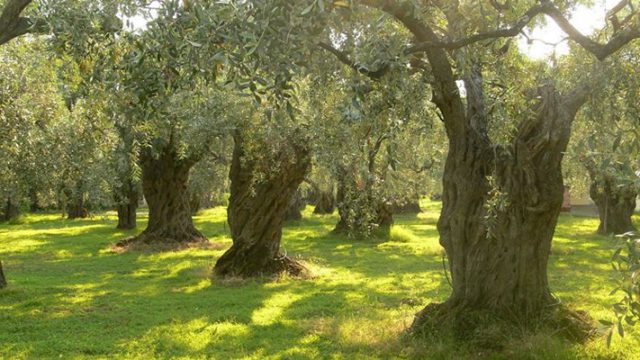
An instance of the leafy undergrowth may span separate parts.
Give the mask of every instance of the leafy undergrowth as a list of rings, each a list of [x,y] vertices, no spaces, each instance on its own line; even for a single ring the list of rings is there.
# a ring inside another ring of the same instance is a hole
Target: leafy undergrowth
[[[312,215],[309,207],[304,214],[305,220],[288,223],[284,232],[283,247],[287,254],[304,258],[317,276],[309,280],[281,279],[274,281],[241,281],[210,279],[211,268],[230,242],[223,208],[210,209],[196,217],[197,226],[220,247],[164,253],[131,252],[119,254],[109,251],[110,244],[135,233],[114,230],[114,214],[73,221],[61,220],[59,215],[26,215],[18,225],[0,225],[0,254],[11,286],[0,294],[0,358],[206,358],[297,359],[412,358],[429,359],[500,358],[511,359],[639,358],[640,334],[629,329],[624,339],[615,338],[610,349],[600,337],[585,345],[570,344],[549,333],[522,336],[514,334],[499,351],[480,350],[447,338],[403,339],[403,330],[408,327],[414,314],[428,303],[443,301],[450,290],[443,272],[442,257],[436,230],[438,203],[424,202],[423,214],[398,216],[388,242],[362,242],[328,235],[337,217]],[[616,301],[610,294],[612,240],[592,234],[597,226],[596,219],[562,216],[556,235],[549,270],[551,287],[567,306],[588,311],[594,319],[614,319],[608,305]]]

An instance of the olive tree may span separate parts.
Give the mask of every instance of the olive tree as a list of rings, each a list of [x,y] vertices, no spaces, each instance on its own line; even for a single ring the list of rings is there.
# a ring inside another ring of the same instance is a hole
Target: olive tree
[[[215,19],[204,20],[200,17],[207,16],[215,17],[216,13],[205,13],[173,3],[164,5],[158,15],[141,34],[122,34],[119,45],[110,47],[110,55],[103,64],[97,66],[102,77],[106,91],[112,91],[112,108],[121,110],[122,126],[128,127],[135,138],[142,183],[142,191],[149,207],[149,219],[146,229],[138,236],[120,241],[120,245],[139,243],[155,243],[177,245],[206,240],[203,234],[193,226],[188,189],[190,170],[208,153],[212,139],[226,134],[227,117],[234,112],[232,97],[225,99],[224,89],[216,84],[216,78],[223,58],[216,57],[220,50],[216,39],[211,38],[208,43],[200,43],[188,39],[209,36],[209,27]]]
[[[634,73],[639,64],[638,52],[639,48],[637,44],[633,44],[614,56],[606,73],[606,81],[601,90],[594,93],[581,111],[570,150],[571,158],[582,164],[582,172],[586,171],[589,176],[589,194],[597,207],[600,220],[598,234],[621,234],[635,230],[631,217],[635,210],[638,191],[638,175],[639,165],[637,155],[640,149],[638,118],[640,114],[636,98],[639,90],[639,84]],[[580,71],[580,67],[576,67],[574,72]]]
[[[497,2],[445,1],[354,0],[350,2],[334,2],[354,13],[363,8],[373,9],[392,20],[407,33],[407,45],[397,56],[407,64],[424,72],[447,133],[449,145],[443,176],[442,210],[438,225],[440,241],[448,257],[452,281],[452,294],[443,304],[430,304],[416,316],[412,329],[418,332],[426,329],[429,323],[453,319],[457,329],[464,330],[463,320],[475,313],[487,313],[506,318],[543,319],[550,311],[552,322],[570,319],[572,337],[581,337],[590,331],[576,314],[561,307],[549,289],[547,267],[553,234],[562,202],[563,186],[561,163],[570,136],[573,119],[600,78],[593,73],[571,83],[558,81],[556,70],[544,64],[528,64],[509,41],[543,15],[549,16],[571,40],[602,61],[640,35],[636,21],[620,21],[601,32],[609,41],[601,43],[580,33],[567,19],[568,3],[550,0],[501,4]],[[385,76],[387,65],[363,63],[339,50],[335,58],[361,72]],[[637,11],[625,2],[608,19],[635,19],[627,13]]]

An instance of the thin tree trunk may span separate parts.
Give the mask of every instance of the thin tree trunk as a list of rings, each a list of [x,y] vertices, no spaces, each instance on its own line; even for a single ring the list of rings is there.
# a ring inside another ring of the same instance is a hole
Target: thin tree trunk
[[[29,192],[30,204],[30,210],[31,212],[35,212],[43,210],[43,208],[40,204],[38,194],[36,190],[32,188]]]
[[[2,220],[6,221],[10,221],[16,219],[20,214],[20,207],[14,202],[10,196],[9,196],[5,204]]]
[[[306,271],[303,266],[280,252],[280,243],[284,218],[291,199],[310,168],[309,149],[304,145],[291,145],[293,151],[282,150],[272,158],[272,164],[278,171],[267,174],[267,178],[256,184],[254,180],[254,174],[256,170],[256,164],[246,157],[242,135],[238,134],[234,137],[235,142],[230,173],[231,184],[228,211],[228,220],[234,245],[217,261],[214,271],[217,275],[247,277],[285,273],[298,275]]]
[[[119,242],[118,246],[123,246],[136,243],[149,244],[162,244],[170,247],[184,244],[206,242],[206,237],[195,228],[192,221],[188,190],[187,190],[189,171],[195,162],[187,159],[180,159],[174,149],[168,146],[157,158],[148,153],[141,154],[142,179],[143,193],[149,208],[149,219],[146,229],[136,237],[125,239]]]
[[[345,234],[348,230],[348,210],[346,202],[345,203],[346,198],[347,176],[346,171],[341,165],[338,169],[337,177],[336,206],[338,210],[339,219],[337,223],[332,232],[338,234]]]
[[[124,199],[119,196],[117,198],[117,208],[118,220],[117,229],[124,229],[122,230],[135,229],[137,226],[137,211],[140,195],[136,184],[130,181],[127,187],[126,187],[127,193]]]
[[[6,287],[7,286],[7,282],[5,276],[2,265],[2,263],[0,260],[0,289],[2,289]]]
[[[67,218],[71,220],[79,218],[86,218],[90,215],[88,211],[85,207],[84,200],[83,181],[79,181],[76,183],[76,187],[75,191],[70,189],[66,189],[65,194],[67,197]]]
[[[190,191],[189,193],[189,197],[191,212],[192,215],[196,215],[200,209],[201,207],[201,203],[202,195],[195,192]]]
[[[597,206],[600,222],[597,232],[602,235],[615,234],[622,234],[631,231],[637,231],[631,219],[636,207],[636,202],[637,192],[635,185],[619,184],[616,180],[605,175],[605,177],[596,179],[593,175],[590,190],[590,197]]]

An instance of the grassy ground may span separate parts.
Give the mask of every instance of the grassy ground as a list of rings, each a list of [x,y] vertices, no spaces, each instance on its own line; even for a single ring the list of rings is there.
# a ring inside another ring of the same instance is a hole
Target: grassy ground
[[[397,217],[390,242],[357,242],[327,235],[336,220],[335,216],[313,216],[307,208],[304,221],[287,224],[282,245],[289,255],[299,255],[311,264],[318,277],[311,280],[283,279],[271,282],[255,281],[243,284],[208,279],[212,265],[230,243],[225,222],[225,209],[219,208],[206,211],[195,219],[197,224],[210,239],[223,245],[220,250],[192,250],[158,254],[135,253],[115,254],[108,250],[110,244],[131,233],[114,230],[114,215],[75,221],[60,220],[60,215],[32,215],[25,217],[21,225],[0,225],[0,255],[11,283],[9,289],[0,293],[0,358],[187,358],[316,359],[420,358],[437,359],[479,358],[567,359],[580,358],[639,358],[640,334],[631,332],[623,339],[616,338],[610,350],[600,338],[583,346],[569,344],[546,333],[514,339],[500,352],[488,353],[445,339],[430,339],[419,344],[400,341],[402,332],[411,322],[413,314],[429,302],[444,300],[450,291],[442,270],[441,254],[435,227],[438,203],[425,203],[426,212],[416,216]],[[572,307],[587,310],[595,318],[612,318],[607,306],[614,300],[609,295],[612,272],[609,263],[612,241],[592,234],[597,224],[594,219],[563,215],[557,230],[549,269],[551,285],[556,295]]]

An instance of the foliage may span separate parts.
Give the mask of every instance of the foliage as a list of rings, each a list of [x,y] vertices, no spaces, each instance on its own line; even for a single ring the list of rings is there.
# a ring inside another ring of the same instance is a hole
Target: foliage
[[[599,320],[604,325],[610,327],[607,334],[607,345],[611,343],[612,335],[617,332],[619,336],[623,337],[625,333],[624,328],[627,326],[633,326],[640,321],[640,240],[635,233],[627,233],[616,237],[619,239],[617,247],[612,258],[612,265],[616,273],[616,287],[610,294],[622,294],[620,300],[613,304],[612,307],[616,315],[616,319],[615,323],[607,320]]]
[[[24,204],[24,200],[35,193],[41,193],[41,206],[55,202],[55,189],[59,178],[55,175],[61,164],[58,154],[52,145],[56,144],[58,135],[55,130],[67,120],[69,115],[58,90],[60,85],[56,74],[60,63],[50,61],[41,42],[16,42],[3,46],[0,50],[1,65],[0,72],[0,156],[3,160],[0,164],[0,196],[3,203],[11,196],[16,204]]]

